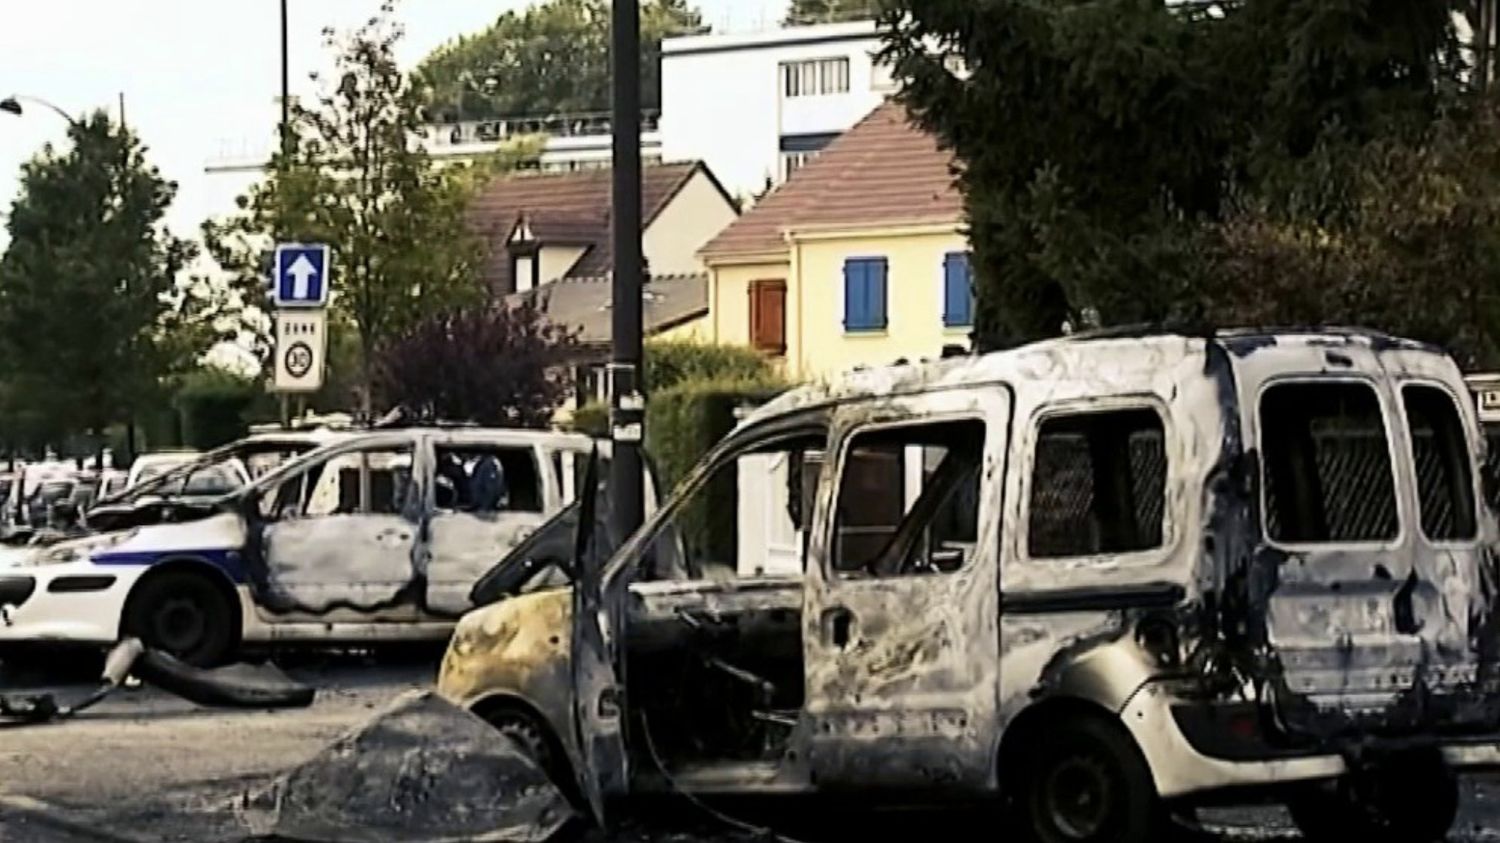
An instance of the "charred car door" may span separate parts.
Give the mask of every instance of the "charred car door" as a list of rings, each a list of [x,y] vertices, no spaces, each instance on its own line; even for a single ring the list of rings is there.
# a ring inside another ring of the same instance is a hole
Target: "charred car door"
[[[1493,726],[1494,699],[1480,692],[1479,669],[1491,623],[1490,595],[1482,576],[1492,526],[1481,530],[1477,514],[1478,483],[1474,455],[1482,450],[1471,408],[1466,413],[1456,366],[1440,353],[1410,349],[1380,349],[1354,343],[1314,353],[1326,359],[1321,373],[1297,374],[1275,348],[1244,355],[1236,363],[1243,414],[1260,450],[1262,540],[1252,567],[1251,610],[1279,672],[1269,681],[1270,700],[1280,721],[1297,734],[1327,738],[1375,727],[1387,734],[1406,734],[1444,727]]]
[[[350,620],[415,620],[415,595],[410,594],[418,569],[416,563],[424,504],[420,474],[414,473],[415,444],[409,436],[398,436],[346,447],[276,479],[256,496],[260,528],[252,533],[253,546],[248,554],[260,612],[267,622],[294,622],[311,616],[326,619],[331,611],[351,615]]]
[[[825,473],[805,594],[803,640],[812,770],[820,787],[982,787],[992,772],[999,660],[997,554],[1011,400],[1005,387],[991,386],[851,404],[836,412],[830,467]]]

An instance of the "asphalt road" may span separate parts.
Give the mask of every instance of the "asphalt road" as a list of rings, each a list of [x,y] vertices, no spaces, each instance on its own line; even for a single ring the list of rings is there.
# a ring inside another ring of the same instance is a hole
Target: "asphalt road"
[[[0,727],[0,841],[90,841],[114,843],[145,841],[241,841],[247,835],[234,814],[233,803],[280,772],[308,758],[344,732],[367,721],[378,708],[405,691],[429,686],[436,671],[431,654],[405,658],[303,657],[287,667],[289,673],[320,688],[317,701],[309,710],[214,712],[148,688],[125,690],[70,722],[47,725]],[[657,843],[680,840],[750,840],[682,802],[653,811],[652,820],[636,819],[612,835],[592,835],[595,843]],[[1281,809],[1253,808],[1209,813],[1204,818],[1218,841],[1297,839]],[[1466,788],[1464,811],[1454,841],[1500,840],[1500,781],[1479,781]],[[51,691],[72,699],[91,688],[87,671],[58,676],[0,670],[0,687],[10,694],[22,689]],[[859,837],[912,838],[896,831],[902,823],[876,822],[886,833]],[[919,830],[927,820],[914,820]]]

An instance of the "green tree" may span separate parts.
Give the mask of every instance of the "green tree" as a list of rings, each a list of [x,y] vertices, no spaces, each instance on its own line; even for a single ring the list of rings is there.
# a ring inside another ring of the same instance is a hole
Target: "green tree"
[[[882,9],[882,0],[793,0],[784,22],[787,26],[797,26],[846,21],[874,19],[879,15]]]
[[[286,146],[273,157],[266,179],[239,200],[239,215],[204,224],[204,239],[211,254],[233,278],[242,304],[263,306],[274,241],[329,242],[334,250],[332,331],[353,333],[359,399],[368,409],[374,350],[430,315],[485,298],[478,274],[486,248],[483,239],[466,224],[466,208],[479,187],[493,174],[535,157],[539,149],[534,138],[514,143],[487,159],[467,164],[438,165],[418,143],[424,121],[420,94],[397,64],[394,51],[403,31],[389,20],[394,8],[387,2],[380,16],[346,37],[329,33],[327,43],[336,53],[334,74],[313,106],[294,105]],[[269,359],[269,321],[262,318],[252,332],[262,362]]]
[[[7,225],[11,241],[0,263],[0,357],[4,362],[6,409],[26,435],[58,437],[77,432],[99,438],[112,422],[132,422],[140,411],[163,398],[163,378],[192,364],[219,336],[214,327],[220,312],[212,289],[186,278],[185,269],[196,254],[193,245],[170,234],[161,221],[177,190],[147,160],[145,148],[133,134],[100,111],[71,126],[66,153],[48,147],[22,168],[21,195],[14,201]]]
[[[919,120],[958,154],[977,271],[977,340],[988,348],[1054,335],[1066,327],[1128,322],[1282,317],[1274,308],[1225,308],[1223,301],[1248,302],[1256,290],[1219,294],[1226,273],[1249,280],[1261,259],[1286,259],[1284,235],[1304,244],[1331,241],[1369,246],[1379,217],[1365,202],[1395,210],[1393,193],[1372,192],[1371,179],[1412,180],[1399,166],[1436,154],[1455,164],[1464,157],[1451,147],[1469,116],[1453,14],[1468,4],[1295,0],[1247,3],[1090,1],[1061,4],[1036,0],[894,0],[886,51],[904,82],[903,98]],[[1379,327],[1403,323],[1395,295],[1362,295],[1318,312]],[[1399,262],[1383,275],[1430,271],[1436,264],[1385,239],[1380,259]],[[1443,238],[1469,230],[1457,217],[1432,216],[1426,233],[1410,242],[1424,249],[1442,248]],[[1272,297],[1289,310],[1298,297]],[[1425,225],[1407,216],[1413,236]]]
[[[507,116],[562,114],[603,111],[610,107],[610,0],[548,0],[519,12],[505,12],[486,30],[439,47],[423,61],[415,73],[424,87],[432,116],[442,121],[481,120]],[[707,31],[700,14],[683,0],[642,0],[641,15],[642,107],[655,108],[660,104],[660,44],[663,37]]]

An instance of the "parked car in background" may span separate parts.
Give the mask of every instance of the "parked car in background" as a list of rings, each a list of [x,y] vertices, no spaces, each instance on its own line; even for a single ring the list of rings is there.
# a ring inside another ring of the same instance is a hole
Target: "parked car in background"
[[[128,470],[126,481],[126,488],[135,486],[166,473],[172,469],[193,461],[200,455],[198,451],[185,449],[156,452],[138,455]]]
[[[95,500],[101,500],[114,496],[128,487],[128,472],[115,469],[106,469],[99,475],[99,483]]]
[[[1201,805],[1263,799],[1284,802],[1309,839],[1439,841],[1455,821],[1461,773],[1500,769],[1500,585],[1493,576],[1500,526],[1478,492],[1481,427],[1457,365],[1437,347],[1375,333],[1329,330],[1191,335],[1103,332],[936,363],[871,369],[795,390],[754,412],[702,461],[653,517],[608,557],[584,534],[571,588],[503,589],[457,624],[439,675],[439,693],[494,723],[601,819],[610,798],[662,790],[707,796],[871,794],[917,801],[980,799],[1007,805],[1022,840],[1134,843],[1168,839],[1167,817]],[[791,495],[778,533],[803,536],[798,569],[768,564],[769,546],[735,541],[737,531],[764,530],[763,508],[735,506],[736,480],[748,456],[822,465],[810,495]]]
[[[126,633],[197,663],[218,662],[247,644],[443,639],[468,608],[474,582],[524,537],[569,501],[564,475],[577,457],[589,454],[595,442],[581,435],[519,430],[408,428],[333,434],[329,443],[280,465],[240,489],[216,498],[142,499],[102,511],[110,530],[39,550],[0,575],[0,642],[70,641],[108,645]]]

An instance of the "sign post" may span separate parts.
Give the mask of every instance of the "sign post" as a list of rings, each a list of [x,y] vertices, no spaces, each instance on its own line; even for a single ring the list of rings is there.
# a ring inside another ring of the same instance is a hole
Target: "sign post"
[[[279,243],[275,249],[270,292],[275,311],[274,375],[269,388],[283,396],[283,423],[287,421],[285,407],[286,396],[290,394],[315,392],[323,386],[327,344],[327,308],[330,296],[332,261],[331,249],[327,244]]]

